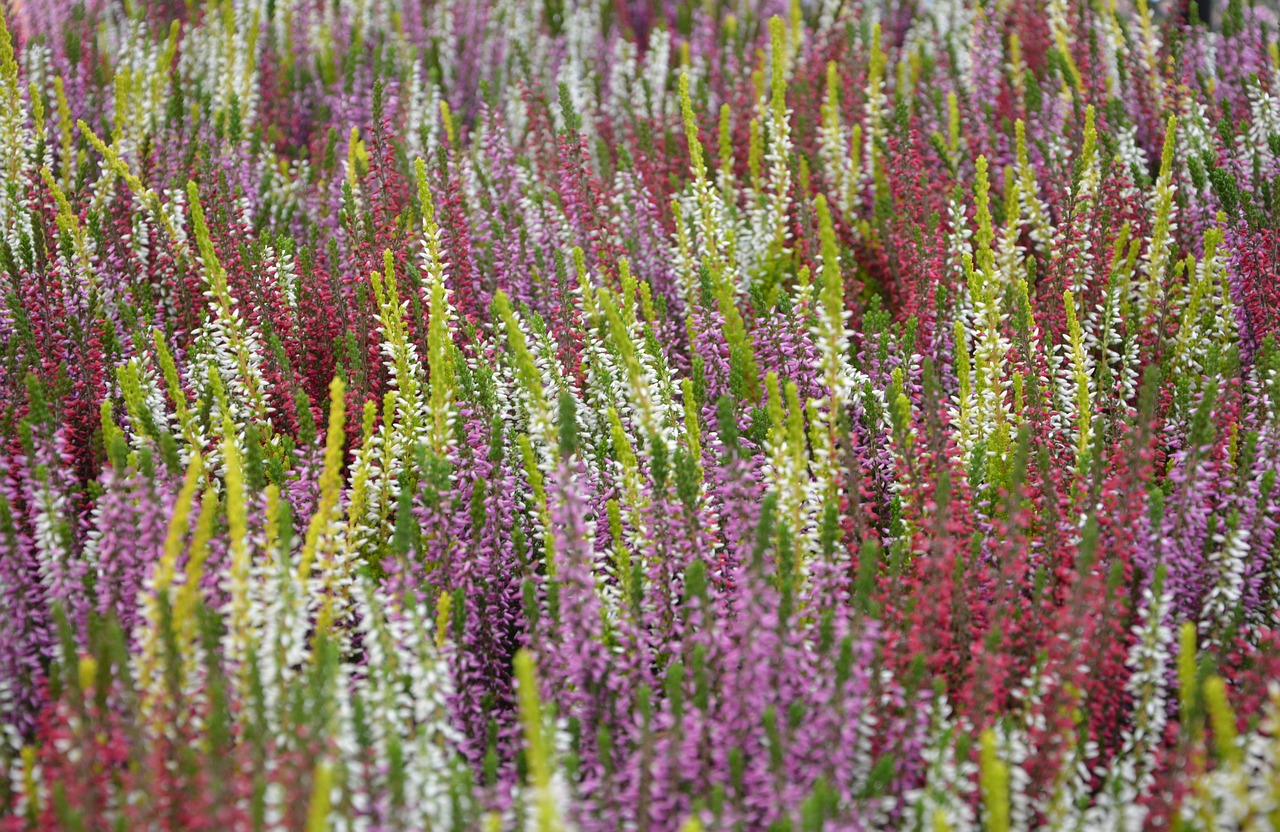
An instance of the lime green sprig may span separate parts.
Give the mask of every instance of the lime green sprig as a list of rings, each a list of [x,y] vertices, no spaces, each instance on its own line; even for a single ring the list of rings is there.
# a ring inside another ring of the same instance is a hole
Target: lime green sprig
[[[240,317],[235,314],[234,303],[228,287],[225,270],[216,254],[206,222],[196,183],[191,179],[187,187],[193,229],[204,267],[206,279],[212,293],[219,306],[220,320],[226,328],[228,341],[234,354],[240,379],[245,386],[247,395],[259,424],[267,433],[270,440],[271,427],[264,391],[260,389],[254,367],[247,335]]]
[[[434,263],[440,263],[439,252],[438,227],[436,223],[434,205],[430,190],[425,162],[420,158],[415,158],[414,163],[414,171],[422,218],[425,245]]]
[[[443,454],[450,434],[449,424],[456,395],[456,377],[454,365],[453,339],[449,324],[449,311],[443,280],[433,278],[430,297],[428,335],[428,362],[430,393],[430,413],[432,421],[431,441],[438,455]]]
[[[150,94],[153,100],[163,100],[167,95],[171,79],[176,71],[175,65],[181,38],[181,23],[177,18],[170,22],[169,30],[165,43],[165,47],[156,64],[156,70],[150,74]]]
[[[701,417],[698,411],[698,405],[694,391],[692,379],[685,378],[682,382],[681,390],[684,409],[685,429],[690,456],[693,461],[696,481],[700,486],[703,481],[704,473],[702,459],[701,432]]]
[[[224,420],[224,447],[227,514],[231,554],[231,571],[233,580],[248,579],[248,565],[247,518],[244,468],[237,442],[236,432],[228,416]]]
[[[842,320],[844,309],[844,286],[838,245],[837,245],[833,222],[825,196],[820,193],[815,200],[815,206],[818,219],[822,262],[822,303],[827,316],[833,325],[838,325]]]
[[[1066,36],[1067,30],[1056,26],[1053,35],[1056,46],[1066,68],[1067,72],[1064,82],[1070,82],[1070,89],[1079,92],[1083,87],[1082,78]]]
[[[248,542],[247,516],[244,469],[235,429],[230,416],[224,418],[224,434],[223,451],[225,472],[226,504],[230,549],[230,561],[229,614],[227,623],[228,657],[238,665],[242,680],[247,681],[243,674],[247,672],[249,658],[255,646],[252,634],[250,584],[252,560]]]
[[[1139,18],[1139,34],[1138,43],[1140,47],[1138,51],[1142,67],[1145,71],[1150,89],[1154,101],[1163,101],[1164,76],[1159,65],[1160,45],[1152,17],[1148,0],[1137,0],[1136,4]]]
[[[607,514],[614,555],[614,574],[618,577],[622,592],[629,606],[634,600],[631,595],[630,586],[630,581],[632,557],[630,548],[626,545],[620,503],[615,499],[609,499],[606,505]]]
[[[689,89],[689,76],[687,70],[679,76],[678,88],[683,124],[690,153],[692,170],[696,180],[701,181],[705,179],[706,173],[702,144],[698,136],[698,129],[696,119],[693,111]]]
[[[837,499],[840,492],[839,469],[835,452],[838,433],[832,429],[832,421],[822,409],[818,400],[809,398],[804,410],[808,425],[808,440],[810,452],[810,466],[815,482],[821,487],[814,492],[816,496],[828,501]],[[819,503],[819,509],[826,503]]]
[[[20,126],[25,120],[25,109],[19,77],[19,68],[12,46],[11,36],[4,20],[4,15],[0,13],[0,85],[3,89],[3,105]],[[23,174],[24,154],[20,152],[11,152],[8,159],[7,182],[16,183],[20,181]],[[14,130],[25,131],[25,127],[15,126]],[[13,137],[5,137],[10,141],[22,141]]]
[[[779,124],[784,123],[786,116],[786,80],[789,50],[787,40],[786,26],[781,17],[776,15],[770,18],[769,25],[771,45],[771,108],[774,121]]]
[[[1113,271],[1126,267],[1131,271],[1136,263],[1136,255],[1133,251],[1134,244],[1141,244],[1138,240],[1132,240],[1132,226],[1127,220],[1120,228],[1113,245],[1110,266]]]
[[[631,441],[615,408],[610,406],[606,412],[614,458],[622,470],[621,477],[622,489],[620,509],[625,508],[631,522],[638,549],[644,552],[649,538],[648,523],[645,510],[649,504],[647,493],[643,488],[637,458]],[[624,572],[622,576],[626,577],[629,573]]]
[[[176,566],[184,546],[189,526],[191,504],[200,483],[203,472],[203,460],[199,453],[193,453],[168,526],[163,555],[153,575],[153,586],[155,593],[167,590],[172,584],[176,571]]]
[[[816,317],[816,334],[827,397],[825,412],[813,411],[820,421],[813,429],[824,434],[821,444],[833,454],[838,442],[837,416],[843,409],[848,392],[846,388],[848,337],[845,322],[844,282],[833,222],[825,197],[819,195],[815,200],[821,245],[822,267],[821,311]],[[838,489],[838,473],[833,465],[823,464],[815,472],[824,483],[823,490],[833,499]]]
[[[851,173],[846,182],[846,202],[852,206],[860,202],[859,188],[862,176],[863,129],[861,124],[854,124],[851,128],[849,169]]]
[[[958,160],[959,156],[961,137],[961,120],[957,96],[955,92],[950,91],[947,98],[948,114],[948,134],[947,149],[952,158],[953,163]]]
[[[508,297],[500,290],[495,294],[494,303],[497,311],[505,326],[508,345],[514,355],[518,379],[535,401],[545,407],[545,394],[541,377],[528,346],[528,341],[516,318]]]
[[[959,438],[961,447],[968,447],[970,439],[972,383],[969,350],[967,345],[965,328],[963,322],[957,320],[954,325],[953,337],[958,383]]]
[[[714,192],[708,182],[703,147],[698,135],[698,128],[689,91],[689,76],[686,70],[679,77],[679,96],[683,122],[691,160],[694,194],[698,204],[700,226],[705,252],[704,266],[713,274],[713,280],[718,280],[725,271],[732,269],[732,263],[724,257],[725,237],[718,221],[718,211],[714,199]]]
[[[877,173],[878,150],[875,143],[884,136],[883,114],[886,104],[882,87],[887,59],[882,47],[882,32],[880,23],[876,22],[872,28],[869,47],[866,105],[866,120],[864,160],[866,177],[875,180]]]
[[[1072,223],[1078,226],[1089,216],[1100,187],[1101,173],[1097,151],[1097,134],[1094,106],[1089,104],[1085,109],[1084,142],[1078,165],[1075,192],[1076,207],[1072,213]],[[1068,282],[1069,288],[1078,293],[1083,289],[1093,271],[1093,267],[1086,248],[1075,239],[1068,244],[1072,259],[1069,269],[1072,276]]]
[[[558,832],[564,828],[551,787],[552,769],[550,747],[545,734],[544,722],[533,656],[528,650],[522,649],[516,653],[514,661],[518,699],[518,708],[524,732],[526,760],[528,764],[531,783],[535,792],[537,829],[541,832]]]
[[[1120,322],[1131,318],[1133,304],[1132,279],[1138,264],[1142,239],[1132,235],[1131,225],[1126,221],[1120,228],[1113,245],[1110,259],[1111,289],[1106,296],[1101,330],[1108,340],[1108,345],[1119,346],[1126,368],[1134,368],[1137,358],[1137,338],[1123,338],[1118,330]]]
[[[724,334],[729,346],[731,365],[737,364],[736,369],[741,372],[746,397],[753,402],[759,400],[759,371],[752,344],[743,318],[737,307],[734,290],[728,281],[721,280],[715,290],[715,297],[718,310],[724,318]]]
[[[296,575],[299,583],[304,584],[309,579],[321,538],[334,520],[341,489],[341,473],[343,465],[343,449],[345,437],[345,385],[341,378],[335,377],[330,385],[330,409],[327,430],[323,469],[320,478],[320,497],[317,508],[310,520],[299,558]]]
[[[0,13],[0,80],[4,85],[8,105],[15,110],[20,103],[19,68],[12,46],[12,39],[3,15]]]
[[[379,462],[376,458],[379,452],[383,452],[382,471],[390,470],[392,463],[388,456],[392,451],[386,435],[379,436],[378,421],[378,408],[373,400],[364,401],[361,416],[361,435],[360,448],[356,453],[351,468],[346,528],[350,539],[358,539],[363,536],[366,525],[371,525],[376,529],[384,528],[383,523],[390,507],[391,497],[380,501],[375,510],[382,509],[378,518],[370,517],[371,490],[369,481],[378,475]],[[395,394],[389,390],[383,400],[384,426],[394,421]],[[391,488],[390,477],[383,477],[381,483],[388,494]],[[380,491],[378,496],[387,496]],[[375,524],[366,522],[375,519]],[[375,547],[381,541],[374,541]],[[329,576],[323,575],[327,582]]]
[[[368,156],[367,151],[359,135],[359,128],[353,125],[348,136],[346,168],[345,172],[346,182],[353,196],[359,193],[359,174],[362,162],[367,162]]]
[[[197,451],[204,445],[196,422],[195,414],[202,407],[199,399],[193,404],[189,402],[180,382],[176,363],[165,342],[163,334],[157,329],[153,329],[153,343],[157,360],[160,366],[166,389],[173,404],[180,428],[189,452]]]
[[[123,473],[123,468],[127,463],[125,459],[115,456],[115,449],[128,447],[123,430],[115,422],[112,415],[112,405],[110,400],[104,399],[100,406],[100,419],[102,434],[102,444],[113,467],[117,469],[117,473]]]
[[[841,81],[837,63],[832,61],[827,63],[825,96],[821,109],[821,129],[819,133],[819,154],[827,174],[831,179],[837,205],[842,212],[849,213],[855,205],[856,183],[861,174],[859,163],[861,137],[859,125],[854,125],[851,145],[847,147],[845,133],[841,118]]]
[[[988,177],[988,162],[985,155],[980,155],[975,164],[975,194],[976,216],[978,227],[975,237],[977,245],[977,260],[978,268],[987,271],[991,270],[992,251],[991,247],[994,237],[990,207],[990,183]]]
[[[21,750],[21,772],[22,794],[27,798],[27,817],[32,828],[36,827],[41,807],[41,798],[37,773],[37,748],[31,745],[24,745]],[[0,37],[8,38],[7,33],[0,33]],[[4,22],[0,18],[0,26]]]
[[[1219,757],[1233,770],[1238,769],[1243,761],[1242,751],[1238,744],[1237,720],[1227,698],[1225,681],[1219,676],[1215,675],[1206,680],[1203,687],[1204,698],[1214,736],[1215,745]]]
[[[112,137],[113,143],[119,143],[122,139],[125,126],[133,122],[136,117],[133,113],[131,90],[132,86],[132,68],[126,64],[119,65],[113,80],[114,106],[113,111],[114,116],[112,130]]]
[[[765,381],[766,393],[766,412],[769,418],[768,441],[775,446],[783,442],[785,437],[785,413],[783,408],[779,378],[775,371],[769,371],[766,375]]]
[[[1228,346],[1234,342],[1238,334],[1237,327],[1224,323],[1235,320],[1234,304],[1219,254],[1224,235],[1221,227],[1212,227],[1206,230],[1204,237],[1204,255],[1197,269],[1193,254],[1187,256],[1184,273],[1195,278],[1181,315],[1172,349],[1171,368],[1189,367],[1193,376],[1199,375],[1203,368],[1201,360],[1211,345]],[[1216,314],[1205,315],[1206,306]]]
[[[628,330],[636,327],[639,321],[636,304],[637,282],[631,271],[629,260],[625,257],[617,260],[620,290],[618,309]],[[650,317],[646,311],[646,318]]]
[[[399,296],[392,252],[387,248],[384,252],[384,269],[382,273],[371,271],[371,281],[379,310],[379,318],[394,367],[394,393],[388,393],[393,397],[405,439],[404,444],[411,447],[418,437],[420,401],[419,365],[409,338],[402,303]],[[431,322],[436,324],[436,316],[433,311]]]
[[[184,580],[178,591],[174,606],[173,619],[175,632],[189,644],[196,632],[196,609],[202,593],[201,584],[204,572],[204,566],[210,553],[210,544],[215,531],[215,524],[219,503],[216,493],[211,489],[205,491],[201,503],[201,507],[193,534],[184,571]]]
[[[58,121],[60,174],[63,186],[70,187],[73,181],[76,155],[73,144],[73,133],[72,128],[74,123],[71,117],[69,102],[66,95],[64,81],[60,74],[53,78]]]
[[[457,133],[456,120],[447,99],[440,99],[440,111],[442,124],[445,130],[448,141],[450,147],[457,147]]]
[[[542,531],[544,546],[544,557],[547,575],[554,579],[556,575],[556,560],[554,554],[554,539],[544,477],[535,450],[529,437],[522,434],[517,439],[517,444],[521,452],[524,467],[533,495],[533,508]]]
[[[1224,239],[1223,226],[1206,229],[1204,244],[1204,252],[1202,281],[1205,285],[1206,296],[1213,291],[1216,282],[1217,293],[1214,299],[1221,313],[1214,319],[1213,334],[1219,344],[1225,347],[1235,342],[1239,335],[1239,328],[1226,322],[1235,320],[1235,302],[1232,296],[1231,285],[1226,275],[1221,255],[1221,249]],[[1223,213],[1219,212],[1219,222],[1225,220]]]
[[[821,107],[821,114],[824,128],[835,130],[840,127],[840,80],[837,63],[833,60],[827,63],[825,79],[826,87],[826,93],[824,101]]]
[[[1074,296],[1070,290],[1066,290],[1063,296],[1068,330],[1071,344],[1073,372],[1076,383],[1077,437],[1077,470],[1083,474],[1088,463],[1089,449],[1092,439],[1092,408],[1082,328],[1077,317]]]
[[[450,435],[449,424],[456,395],[456,376],[453,364],[453,336],[449,325],[450,309],[445,285],[444,264],[440,244],[440,231],[436,222],[434,205],[429,185],[425,163],[420,157],[413,162],[422,219],[424,248],[423,261],[429,282],[428,364],[431,420],[430,440],[436,455],[444,456]],[[508,326],[509,338],[512,327]]]
[[[784,388],[775,372],[770,370],[766,376],[766,409],[770,422],[767,438],[767,450],[773,471],[772,486],[778,497],[778,512],[792,530],[798,532],[804,530],[803,515],[806,487],[809,483],[807,445],[804,426],[804,411],[799,400],[798,389],[794,381],[788,381]],[[803,563],[797,564],[803,570]]]
[[[692,250],[692,245],[686,224],[684,211],[679,199],[673,197],[670,203],[675,228],[681,285],[685,303],[687,308],[693,308],[697,296],[697,266]],[[691,326],[692,320],[688,319],[686,324]]]
[[[770,18],[770,92],[768,130],[769,153],[766,160],[768,164],[768,221],[771,226],[766,266],[775,262],[789,254],[786,244],[788,230],[787,221],[791,187],[791,136],[786,103],[786,84],[788,64],[788,44],[785,24],[779,16]]]
[[[52,175],[48,167],[41,167],[40,175],[53,196],[58,207],[56,222],[58,226],[72,241],[75,254],[80,266],[82,275],[88,284],[91,294],[96,302],[96,277],[90,258],[86,238],[77,215],[72,208],[64,192]]]
[[[181,258],[189,259],[191,254],[186,235],[178,229],[154,190],[146,187],[139,178],[130,171],[128,166],[113,147],[103,142],[83,120],[77,120],[76,124],[83,135],[108,164],[108,168],[125,183],[134,194],[151,213],[167,234]],[[105,194],[109,189],[103,189],[100,193]]]
[[[1085,109],[1084,143],[1080,159],[1081,171],[1081,177],[1078,197],[1083,200],[1091,200],[1096,196],[1100,181],[1100,173],[1097,154],[1097,135],[1095,109],[1091,103]]]
[[[1018,183],[1022,197],[1021,203],[1032,229],[1032,237],[1045,246],[1053,239],[1053,230],[1040,198],[1035,170],[1030,161],[1025,132],[1025,123],[1020,119],[1015,122],[1015,135]]]
[[[787,21],[789,37],[789,49],[791,55],[798,54],[801,45],[803,44],[806,32],[806,27],[804,21],[804,8],[801,0],[790,0],[788,20]]]
[[[550,451],[550,458],[558,458],[559,440],[550,404],[545,391],[541,374],[537,367],[526,336],[506,294],[500,290],[494,295],[493,306],[504,326],[518,382],[527,394],[531,422],[536,428],[542,441]]]
[[[1191,359],[1191,353],[1197,343],[1203,343],[1198,324],[1202,315],[1201,305],[1208,290],[1208,279],[1211,253],[1206,250],[1207,260],[1202,262],[1202,277],[1193,283],[1181,316],[1180,323],[1172,347],[1170,359],[1170,367],[1180,368]],[[1196,272],[1195,255],[1188,255],[1184,272],[1193,276]]]
[[[434,628],[435,644],[437,651],[443,651],[446,647],[448,636],[448,625],[451,619],[452,611],[452,597],[451,593],[443,592],[437,597],[435,626]]]
[[[754,118],[749,121],[748,169],[752,190],[758,194],[762,189],[762,176],[763,140],[759,120]]]
[[[164,686],[159,682],[162,674],[161,660],[167,635],[162,629],[161,599],[168,596],[177,574],[177,564],[186,545],[193,502],[202,480],[204,468],[200,454],[196,451],[191,458],[168,524],[163,552],[152,572],[150,590],[142,600],[142,615],[145,622],[138,644],[139,662],[137,674],[142,695],[142,711],[149,716],[149,727],[158,733],[162,728],[163,721],[158,708],[164,694]]]
[[[984,813],[984,829],[988,832],[1009,832],[1010,825],[1009,771],[1006,764],[1000,759],[997,751],[995,733],[990,729],[986,729],[981,735],[980,764],[981,768],[980,781]]]
[[[1198,721],[1195,717],[1199,694],[1197,659],[1197,636],[1195,626],[1192,622],[1183,622],[1179,632],[1179,651],[1177,659],[1177,668],[1179,687],[1179,712],[1183,730],[1188,733],[1194,745],[1198,743],[1202,730]]]
[[[158,441],[162,427],[156,424],[147,405],[141,370],[137,359],[130,359],[116,368],[116,376],[134,432],[140,436],[147,436]]]
[[[639,281],[638,289],[640,296],[640,306],[645,322],[652,327],[656,327],[659,323],[656,307],[653,300],[651,287],[648,281]]]
[[[697,182],[705,181],[706,176],[706,168],[704,158],[704,150],[698,134],[698,127],[692,104],[689,88],[690,79],[687,69],[680,74],[678,82],[678,91],[682,120],[690,156],[692,172]],[[719,150],[724,151],[723,145]]]
[[[606,288],[601,288],[598,293],[600,305],[608,322],[612,346],[622,361],[626,373],[631,396],[636,406],[641,428],[646,435],[653,436],[661,427],[656,419],[650,386],[637,352],[636,346],[610,291]]]
[[[698,815],[692,815],[680,826],[680,832],[704,832],[704,826]]]
[[[1145,321],[1155,314],[1156,308],[1164,294],[1164,284],[1169,261],[1169,242],[1171,235],[1171,222],[1174,206],[1174,190],[1172,186],[1173,160],[1177,119],[1171,115],[1167,122],[1161,165],[1155,188],[1155,216],[1147,252],[1145,283],[1145,290],[1142,295],[1141,319]]]
[[[1222,677],[1214,675],[1206,679],[1203,688],[1203,695],[1214,737],[1214,745],[1220,764],[1220,771],[1226,775],[1224,785],[1230,792],[1236,806],[1253,808],[1252,816],[1259,808],[1255,794],[1251,794],[1251,781],[1257,782],[1246,771],[1244,749],[1239,741],[1236,715],[1228,700],[1226,683]],[[1213,812],[1214,802],[1207,801],[1199,813],[1206,823],[1205,828],[1211,828],[1220,812]],[[1273,797],[1278,783],[1277,773],[1272,766],[1269,786]],[[1280,811],[1275,810],[1273,798],[1267,805],[1272,823],[1280,816]],[[1209,790],[1200,785],[1197,796],[1204,798]],[[1276,699],[1275,688],[1273,685],[1271,707],[1275,707]],[[1241,828],[1252,828],[1246,821]]]
[[[630,441],[621,422],[618,412],[614,407],[610,406],[607,411],[607,416],[610,426],[614,456],[623,469],[625,477],[638,473],[638,463]]]
[[[313,775],[311,795],[307,813],[306,832],[328,832],[330,827],[329,818],[331,807],[331,793],[333,785],[334,774],[331,766],[326,760],[321,760],[316,763]]]
[[[731,130],[731,107],[727,102],[720,107],[717,132],[718,138],[719,178],[726,189],[732,188],[734,155],[733,150],[733,138]]]

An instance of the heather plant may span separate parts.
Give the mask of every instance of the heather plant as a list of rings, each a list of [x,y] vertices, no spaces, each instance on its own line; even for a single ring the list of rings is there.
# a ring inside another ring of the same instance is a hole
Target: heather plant
[[[990,830],[1276,829],[1280,812],[1280,19],[1262,3],[1230,0],[1211,26],[1192,4],[1071,0],[661,0],[367,0],[170,3],[25,1],[0,16],[0,829],[7,830]]]

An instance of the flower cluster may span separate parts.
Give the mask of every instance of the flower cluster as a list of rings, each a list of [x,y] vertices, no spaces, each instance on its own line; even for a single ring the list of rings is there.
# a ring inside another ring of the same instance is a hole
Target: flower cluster
[[[0,830],[785,830],[1274,829],[1280,822],[1280,53],[1275,13],[1231,0],[1211,27],[1193,2],[1160,17],[1142,0],[611,0],[211,0],[203,3],[11,2],[0,36]]]

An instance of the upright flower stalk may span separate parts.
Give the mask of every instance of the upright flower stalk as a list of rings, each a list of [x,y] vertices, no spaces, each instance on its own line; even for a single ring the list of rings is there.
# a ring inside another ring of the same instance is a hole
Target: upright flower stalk
[[[0,33],[0,830],[792,830],[1271,829],[1280,795],[1280,344],[1280,25],[1265,4],[1226,2],[1218,21],[1195,21],[1142,1],[738,2],[224,2],[162,3],[10,3]]]

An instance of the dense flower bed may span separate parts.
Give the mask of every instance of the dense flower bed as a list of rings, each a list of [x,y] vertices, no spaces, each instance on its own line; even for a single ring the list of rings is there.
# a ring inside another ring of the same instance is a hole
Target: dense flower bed
[[[224,0],[202,3],[24,2],[9,8],[0,68],[0,829],[763,830],[1271,829],[1280,824],[1280,178],[1280,61],[1275,14],[1231,0],[1217,25],[1106,0],[937,0],[931,3],[757,0]]]

